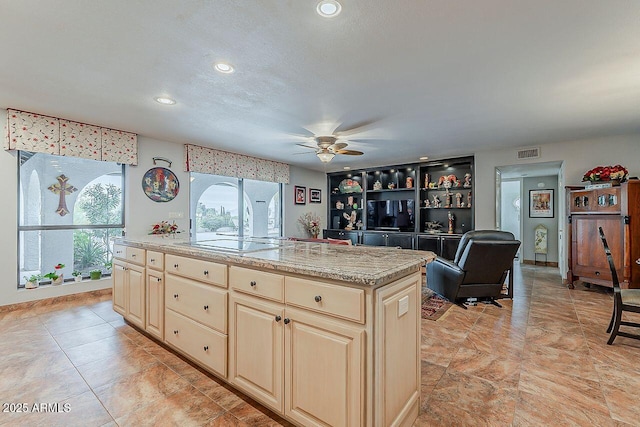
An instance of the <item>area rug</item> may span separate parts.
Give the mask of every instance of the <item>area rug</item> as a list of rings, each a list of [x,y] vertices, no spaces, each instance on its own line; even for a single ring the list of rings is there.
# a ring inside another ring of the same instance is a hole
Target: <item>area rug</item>
[[[453,304],[447,300],[427,289],[423,291],[422,299],[421,316],[423,319],[434,320],[434,321],[442,317]]]

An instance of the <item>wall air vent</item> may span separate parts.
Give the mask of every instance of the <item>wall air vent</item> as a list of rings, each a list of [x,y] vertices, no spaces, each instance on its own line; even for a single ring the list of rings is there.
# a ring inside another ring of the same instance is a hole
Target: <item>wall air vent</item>
[[[530,147],[528,148],[524,148],[517,151],[517,159],[522,160],[540,158],[541,154],[540,153],[540,147]]]

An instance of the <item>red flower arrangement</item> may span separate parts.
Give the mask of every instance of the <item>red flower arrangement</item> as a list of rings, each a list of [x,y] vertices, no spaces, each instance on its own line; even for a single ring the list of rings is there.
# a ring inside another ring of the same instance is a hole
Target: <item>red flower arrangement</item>
[[[599,166],[588,171],[584,175],[582,181],[605,181],[618,180],[622,182],[626,180],[628,176],[628,170],[624,167],[618,164],[614,166]]]
[[[151,232],[148,234],[157,235],[164,235],[180,233],[178,230],[178,225],[174,223],[176,222],[170,223],[167,221],[162,221],[159,223],[153,224]]]

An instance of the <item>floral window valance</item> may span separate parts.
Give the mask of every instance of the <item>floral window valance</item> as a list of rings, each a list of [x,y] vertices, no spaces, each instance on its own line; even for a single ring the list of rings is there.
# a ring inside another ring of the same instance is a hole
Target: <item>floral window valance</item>
[[[5,146],[5,150],[21,150],[65,156],[69,156],[134,165],[137,165],[137,138],[136,134],[32,113],[8,109],[8,131]]]
[[[188,144],[186,144],[184,150],[185,164],[185,171],[190,171],[195,172],[234,177],[281,183],[289,183],[289,165],[287,164],[219,150]]]

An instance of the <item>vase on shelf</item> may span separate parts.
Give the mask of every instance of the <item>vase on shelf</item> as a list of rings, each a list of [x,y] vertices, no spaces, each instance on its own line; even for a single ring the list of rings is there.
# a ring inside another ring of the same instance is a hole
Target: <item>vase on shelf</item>
[[[52,285],[58,285],[62,284],[64,279],[62,274],[60,274],[57,278],[53,279],[52,280]]]

